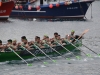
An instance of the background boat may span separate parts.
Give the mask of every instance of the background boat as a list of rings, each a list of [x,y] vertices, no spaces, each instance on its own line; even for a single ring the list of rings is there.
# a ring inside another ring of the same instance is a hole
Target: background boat
[[[15,9],[14,7],[10,16],[11,17],[26,18],[51,18],[49,19],[56,18],[73,18],[82,19],[84,18],[87,11],[90,5],[94,0],[90,0],[78,1],[65,1],[61,0],[63,1],[58,0],[54,2],[53,2],[49,0],[51,2],[47,2],[46,0],[35,0],[37,1],[32,3],[26,2],[27,3],[23,2],[22,5],[20,2],[15,5]]]
[[[14,2],[12,1],[7,1],[5,2],[0,2],[0,20],[7,20],[8,19],[11,12],[14,7]]]

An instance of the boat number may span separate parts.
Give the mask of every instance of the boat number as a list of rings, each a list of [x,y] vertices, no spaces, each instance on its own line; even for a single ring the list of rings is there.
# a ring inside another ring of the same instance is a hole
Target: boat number
[[[78,9],[78,7],[67,7],[67,11],[69,9]]]
[[[0,13],[6,13],[6,10],[0,10]]]

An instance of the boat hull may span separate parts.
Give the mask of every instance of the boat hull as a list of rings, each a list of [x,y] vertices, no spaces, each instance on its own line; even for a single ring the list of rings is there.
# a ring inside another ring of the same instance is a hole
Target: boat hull
[[[17,60],[21,60],[17,55],[10,51],[6,52],[0,52],[0,62],[8,61]],[[25,50],[23,51],[16,51],[22,58],[26,59],[30,58],[34,58],[33,57],[30,53]],[[58,54],[50,48],[43,48],[42,51],[44,51],[46,54],[52,56],[50,55],[54,56],[54,55],[58,56],[60,54]],[[81,51],[79,50],[78,50],[73,46],[70,44],[64,46],[66,47],[66,48],[72,52],[78,53]],[[33,49],[35,50],[30,50],[34,55],[35,53],[35,55],[40,57],[45,56],[42,52],[37,49]],[[62,54],[68,53],[68,51],[67,51],[60,46],[55,46],[57,47],[52,47]],[[76,46],[78,47],[82,45],[82,43],[77,43]]]
[[[8,2],[1,3],[3,4],[0,6],[0,20],[7,20],[8,19],[11,12],[14,7],[14,2],[12,1]]]
[[[78,19],[84,18],[85,15],[90,5],[93,1],[92,0],[88,1],[78,2],[73,2],[73,3],[69,5],[65,5],[64,2],[59,4],[61,5],[58,7],[56,7],[56,4],[53,4],[53,8],[49,8],[49,5],[47,5],[41,6],[41,10],[39,11],[38,12],[36,8],[32,8],[31,10],[28,10],[28,6],[27,5],[23,6],[23,9],[19,9],[21,8],[17,9],[13,8],[15,9],[13,9],[11,14],[10,17],[14,17],[18,18],[16,17],[21,18],[26,18],[24,17],[29,18],[51,18],[49,19],[54,18],[78,18],[76,19],[80,18]]]

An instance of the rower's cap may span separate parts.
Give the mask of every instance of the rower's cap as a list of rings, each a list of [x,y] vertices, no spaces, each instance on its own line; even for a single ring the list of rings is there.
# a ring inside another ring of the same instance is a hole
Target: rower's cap
[[[18,40],[14,39],[13,42]]]
[[[49,35],[44,35],[46,37]]]
[[[73,29],[71,32],[75,32]]]

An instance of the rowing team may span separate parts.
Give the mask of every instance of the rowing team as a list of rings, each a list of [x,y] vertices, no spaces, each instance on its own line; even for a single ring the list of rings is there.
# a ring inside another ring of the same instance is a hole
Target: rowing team
[[[10,49],[8,48],[12,48],[14,50],[18,50],[18,48],[23,48],[23,47],[29,50],[33,49],[34,48],[35,50],[36,47],[34,46],[38,46],[40,48],[45,48],[49,46],[53,47],[59,45],[58,43],[63,44],[61,45],[65,45],[70,42],[72,43],[75,42],[75,39],[79,39],[79,36],[78,35],[74,35],[75,31],[73,30],[72,30],[70,35],[66,35],[66,37],[65,38],[61,38],[61,37],[56,31],[54,34],[54,38],[51,38],[50,40],[49,36],[45,35],[44,35],[42,40],[41,41],[39,36],[37,36],[35,37],[35,41],[30,41],[29,43],[26,37],[27,36],[22,36],[21,38],[21,42],[17,43],[17,40],[13,40],[13,42],[10,38],[7,42],[9,43],[5,44],[2,44],[2,42],[0,39],[0,51],[5,52],[3,51]]]

